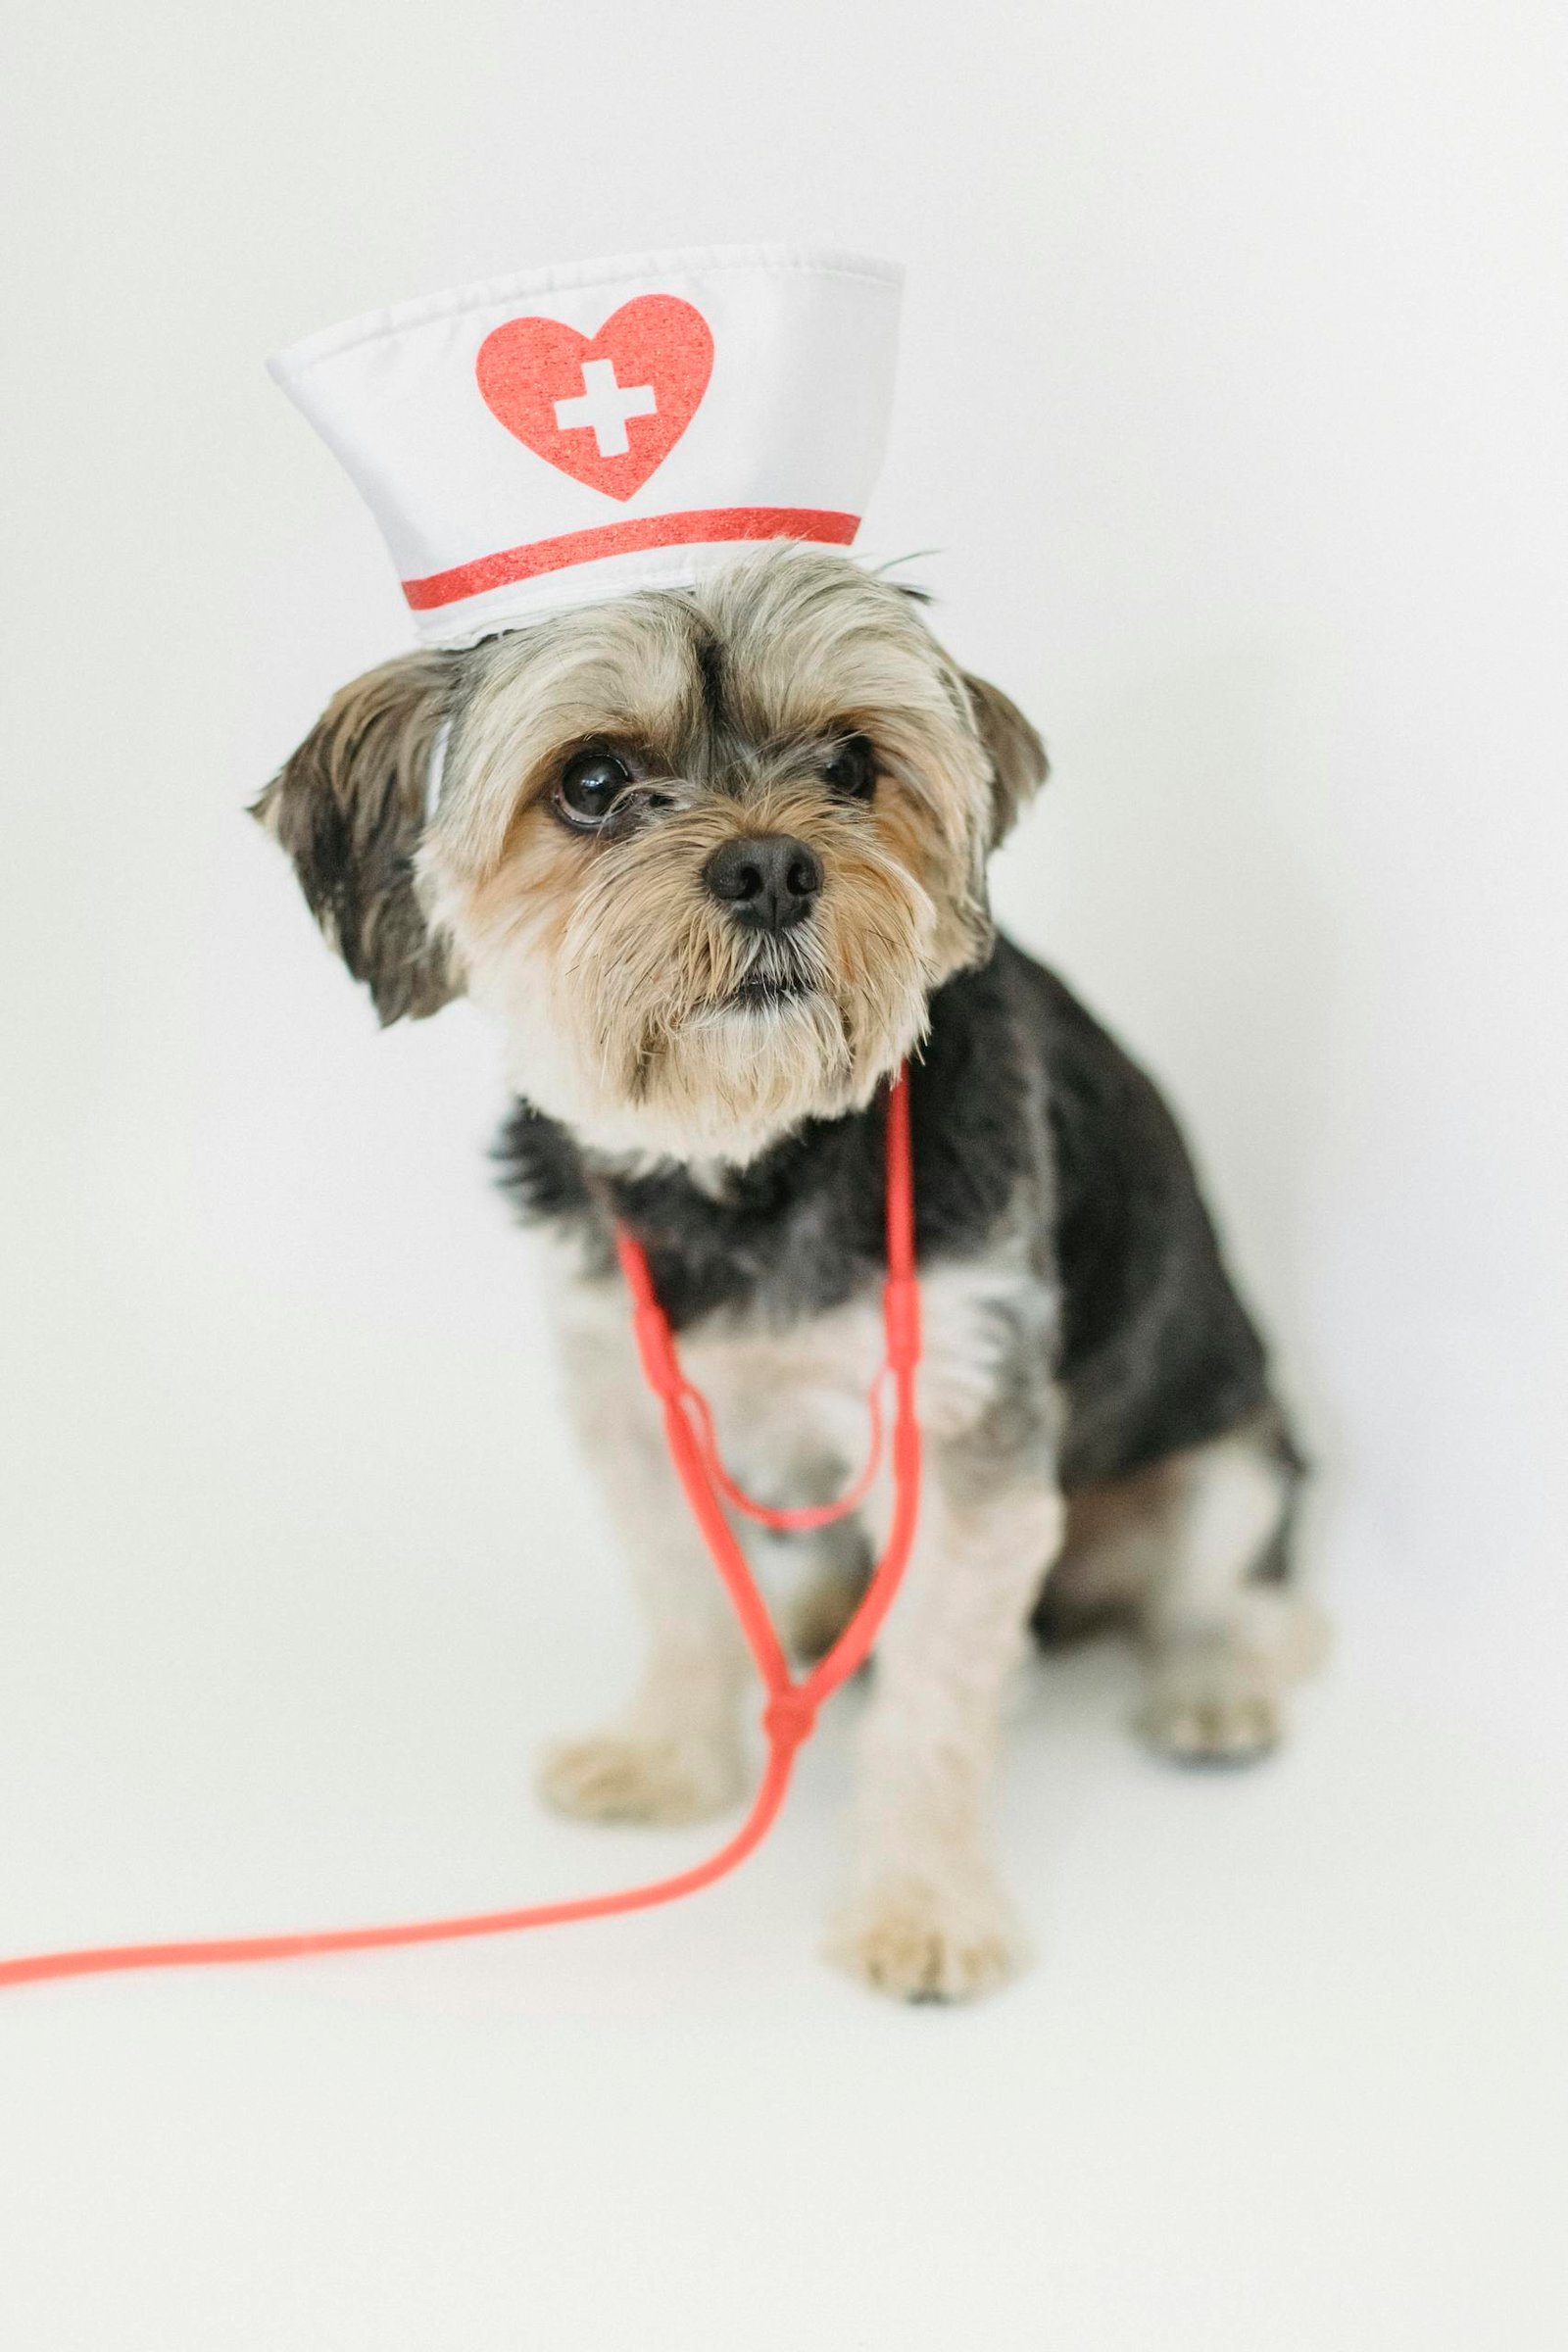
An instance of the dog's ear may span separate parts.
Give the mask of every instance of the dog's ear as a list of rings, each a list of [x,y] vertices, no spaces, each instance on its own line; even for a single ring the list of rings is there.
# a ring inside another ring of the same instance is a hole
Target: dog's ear
[[[1050,770],[1043,739],[1008,697],[987,681],[966,673],[964,680],[973,719],[991,761],[993,821],[990,847],[995,848],[1009,831],[1027,802],[1043,784]]]
[[[366,982],[382,1023],[434,1013],[462,990],[441,944],[431,938],[415,888],[414,858],[425,820],[430,761],[455,683],[457,656],[421,652],[393,661],[345,687],[251,809],[291,857],[311,910],[356,979]]]

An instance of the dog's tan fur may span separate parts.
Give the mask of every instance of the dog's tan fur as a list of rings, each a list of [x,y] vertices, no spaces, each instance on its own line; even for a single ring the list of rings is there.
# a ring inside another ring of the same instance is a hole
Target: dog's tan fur
[[[441,809],[418,857],[420,893],[471,997],[500,1016],[518,1092],[603,1149],[745,1160],[805,1115],[829,1115],[862,1105],[920,1036],[929,991],[973,956],[984,931],[983,867],[994,820],[992,763],[981,726],[999,723],[998,697],[979,705],[906,599],[841,560],[803,550],[745,559],[682,600],[632,599],[498,640],[454,718]],[[737,832],[789,832],[817,852],[830,878],[807,949],[814,988],[762,1026],[732,1009],[733,991],[766,950],[737,930],[700,883],[705,858]],[[652,839],[574,841],[551,815],[548,787],[564,757],[588,737],[634,749],[644,783],[675,802]],[[700,717],[698,643],[719,643],[738,740],[748,747],[725,793],[693,789],[683,758]],[[822,744],[857,728],[875,738],[883,768],[872,807],[833,807],[816,773]],[[1016,771],[1037,739],[1014,711]]]

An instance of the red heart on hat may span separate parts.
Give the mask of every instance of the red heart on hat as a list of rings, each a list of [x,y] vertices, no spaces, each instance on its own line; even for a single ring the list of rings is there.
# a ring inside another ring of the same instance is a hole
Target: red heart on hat
[[[539,457],[567,475],[618,500],[627,500],[649,479],[686,429],[706,391],[713,366],[713,338],[706,320],[691,303],[669,295],[648,295],[623,304],[591,338],[558,320],[530,316],[509,321],[488,334],[477,355],[476,375],[481,396],[500,423]]]

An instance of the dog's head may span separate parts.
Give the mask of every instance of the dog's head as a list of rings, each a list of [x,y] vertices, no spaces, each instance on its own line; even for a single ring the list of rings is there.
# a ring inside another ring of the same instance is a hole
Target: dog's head
[[[984,860],[1047,771],[1039,737],[1004,695],[954,666],[908,596],[838,555],[772,545],[693,588],[653,592],[560,616],[461,653],[410,655],[345,689],[256,808],[290,854],[320,925],[387,1020],[427,1014],[464,990],[502,1021],[510,1080],[526,1099],[603,1151],[743,1161],[803,1119],[858,1107],[922,1036],[930,991],[990,948]],[[438,806],[426,813],[432,758],[446,735]]]

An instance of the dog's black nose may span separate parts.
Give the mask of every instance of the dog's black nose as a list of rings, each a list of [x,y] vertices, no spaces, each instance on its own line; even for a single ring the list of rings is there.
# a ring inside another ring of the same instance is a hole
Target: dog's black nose
[[[804,918],[822,886],[823,876],[819,858],[804,841],[787,835],[771,834],[731,839],[714,852],[703,870],[708,890],[746,925],[778,933]]]

